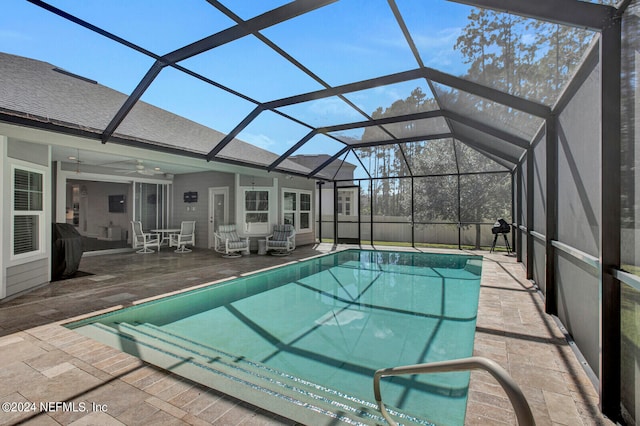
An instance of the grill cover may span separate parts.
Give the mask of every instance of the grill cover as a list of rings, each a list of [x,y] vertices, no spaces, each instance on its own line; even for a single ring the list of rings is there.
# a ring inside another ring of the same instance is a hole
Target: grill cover
[[[498,221],[494,223],[493,227],[492,228],[492,233],[494,234],[505,233],[509,233],[510,231],[510,225],[503,219],[498,219]]]
[[[52,281],[69,277],[75,274],[78,270],[79,264],[83,253],[82,242],[82,238],[73,225],[62,223],[54,223],[52,235]]]

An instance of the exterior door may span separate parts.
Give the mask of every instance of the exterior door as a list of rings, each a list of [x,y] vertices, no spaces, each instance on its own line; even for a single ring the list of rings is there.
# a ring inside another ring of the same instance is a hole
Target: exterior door
[[[335,240],[338,243],[359,244],[361,239],[360,230],[360,207],[359,203],[360,197],[358,186],[346,186],[334,188],[335,224],[334,228],[336,233]]]
[[[209,242],[208,248],[214,247],[215,243],[214,233],[217,229],[219,225],[228,224],[229,216],[229,191],[228,187],[220,187],[216,188],[209,188],[209,224],[208,228]]]

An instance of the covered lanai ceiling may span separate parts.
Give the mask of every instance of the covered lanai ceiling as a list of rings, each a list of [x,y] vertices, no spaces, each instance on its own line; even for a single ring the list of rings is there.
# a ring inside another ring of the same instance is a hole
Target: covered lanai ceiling
[[[375,174],[364,159],[380,148],[394,153],[405,175],[428,175],[411,156],[429,144],[451,155],[451,171],[461,172],[463,151],[489,158],[498,170],[512,170],[542,126],[579,66],[598,57],[593,41],[598,32],[616,13],[615,7],[575,0],[488,0],[466,1],[374,0],[222,1],[154,2],[142,16],[131,2],[92,2],[27,0],[34,12],[50,15],[52,38],[62,37],[67,43],[51,44],[50,49],[72,50],[75,36],[91,41],[92,50],[74,54],[86,55],[87,67],[83,70],[69,69],[92,79],[91,67],[113,68],[114,82],[100,82],[128,94],[125,103],[113,111],[99,138],[108,144],[144,101],[168,110],[221,132],[218,139],[203,141],[209,152],[196,151],[176,140],[159,140],[147,147],[161,151],[168,146],[211,161],[231,161],[264,169],[330,180],[337,175],[324,169],[336,160],[361,166],[369,178]],[[307,174],[291,168],[287,157],[318,154],[322,160]],[[260,145],[276,156],[242,156],[241,140]]]

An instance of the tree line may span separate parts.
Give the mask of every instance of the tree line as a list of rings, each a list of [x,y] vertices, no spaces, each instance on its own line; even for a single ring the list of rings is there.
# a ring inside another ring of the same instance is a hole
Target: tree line
[[[455,176],[459,173],[506,170],[504,167],[459,141],[447,139],[358,148],[354,150],[372,176],[391,178],[372,180],[363,205],[363,214],[369,214],[369,197],[373,202],[373,215],[410,216],[412,203],[415,207],[415,220],[419,222],[484,222],[503,217],[511,219],[511,180],[508,174],[484,174]],[[552,105],[580,62],[595,33],[583,29],[569,27],[478,8],[470,10],[467,23],[454,46],[468,66],[464,78],[523,98]],[[387,107],[379,106],[371,115],[374,119],[397,116],[443,108],[458,112],[472,112],[477,118],[521,136],[531,138],[541,122],[533,117],[487,100],[438,85],[431,85],[435,90],[435,97],[426,94],[421,87],[415,88],[407,98],[397,100]],[[390,133],[397,138],[426,134],[442,133],[443,119],[429,119],[385,126],[366,128],[360,140],[365,142],[391,139]],[[414,179],[413,198],[408,179],[401,179],[411,175],[448,175]],[[599,2],[610,4],[615,2],[608,0]]]

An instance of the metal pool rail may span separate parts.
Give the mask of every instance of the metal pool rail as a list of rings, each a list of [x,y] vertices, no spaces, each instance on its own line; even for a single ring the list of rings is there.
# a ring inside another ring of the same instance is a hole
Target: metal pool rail
[[[381,413],[391,426],[396,426],[397,424],[389,415],[383,403],[380,388],[380,378],[387,376],[394,376],[412,374],[420,374],[461,371],[465,371],[475,369],[481,369],[489,372],[504,389],[514,409],[518,422],[519,426],[535,426],[535,422],[529,405],[521,390],[515,382],[503,368],[494,361],[483,357],[470,357],[461,359],[395,367],[377,370],[374,376],[374,394]]]

